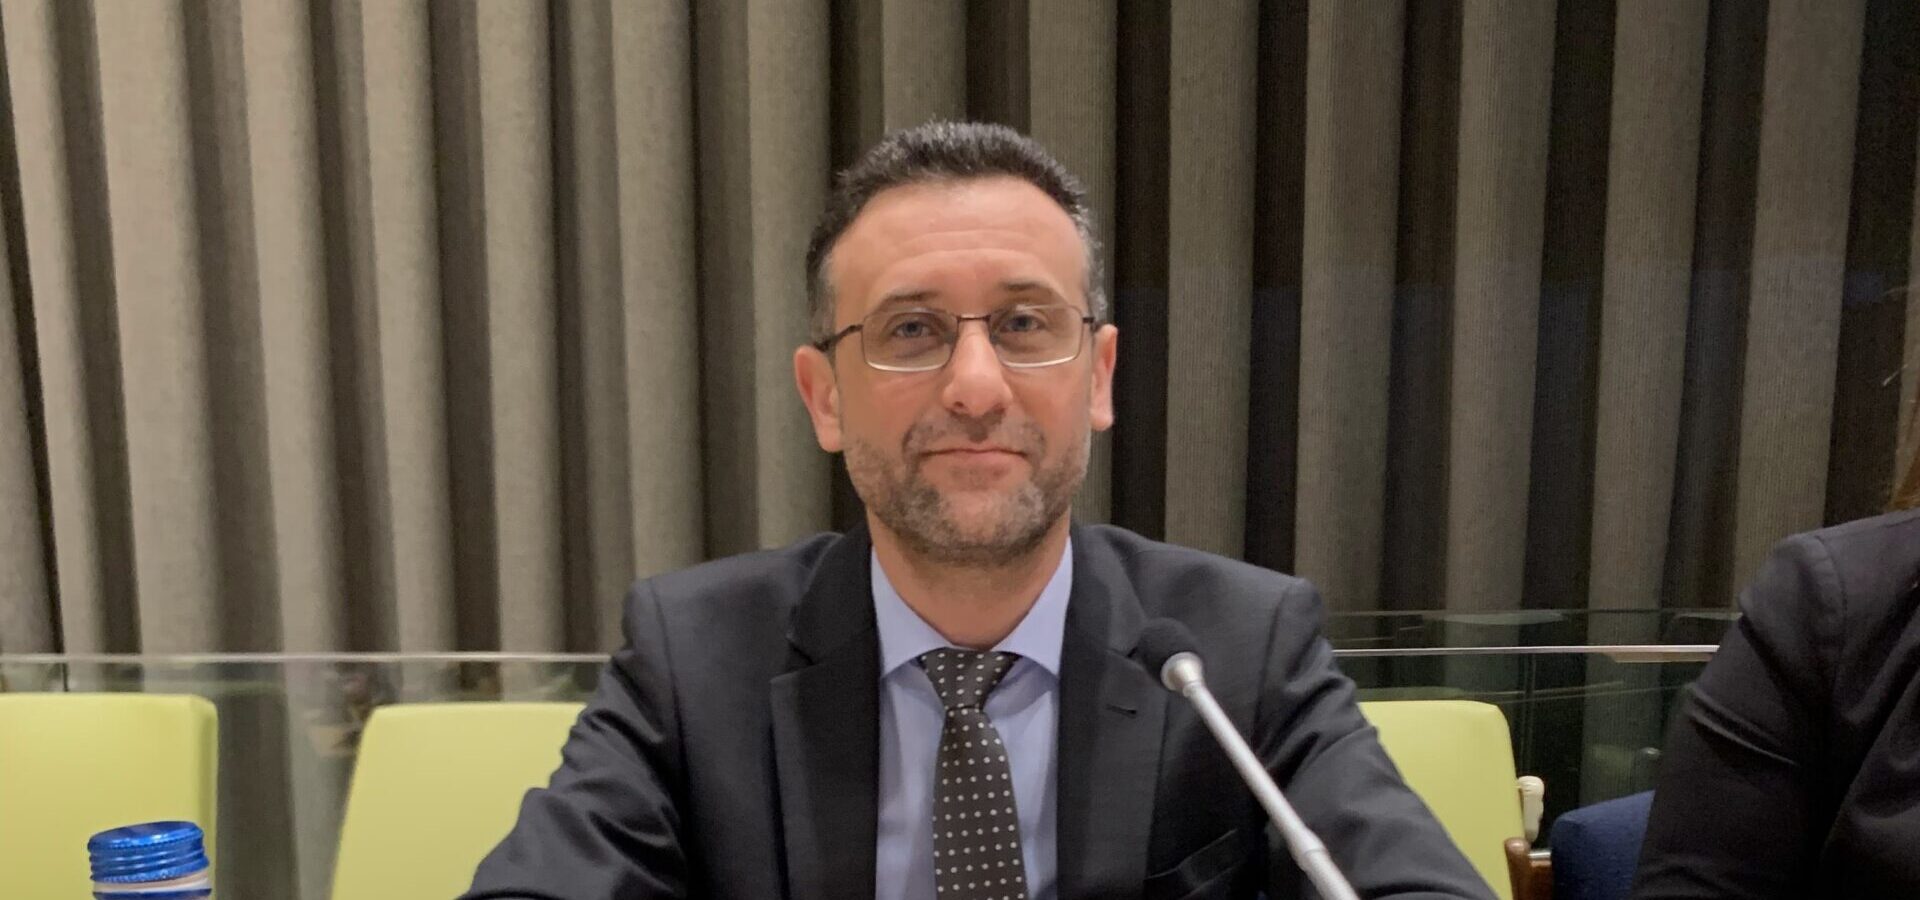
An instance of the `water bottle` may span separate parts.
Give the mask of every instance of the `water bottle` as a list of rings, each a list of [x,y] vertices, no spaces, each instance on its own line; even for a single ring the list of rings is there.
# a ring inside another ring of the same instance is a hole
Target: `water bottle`
[[[94,896],[98,900],[202,900],[211,896],[210,872],[201,828],[192,822],[168,821],[133,825],[101,832],[88,841]]]

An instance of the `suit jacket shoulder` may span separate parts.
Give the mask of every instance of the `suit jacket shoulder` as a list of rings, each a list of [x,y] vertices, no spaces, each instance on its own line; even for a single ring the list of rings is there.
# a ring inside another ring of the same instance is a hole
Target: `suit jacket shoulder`
[[[657,604],[661,615],[677,621],[690,616],[698,618],[731,618],[738,615],[784,617],[800,599],[826,551],[842,535],[822,532],[781,548],[756,551],[709,561],[684,569],[655,575],[639,581],[629,592],[627,600],[629,616],[637,603]]]
[[[1196,549],[1155,541],[1115,526],[1087,526],[1076,531],[1075,539],[1093,545],[1085,549],[1086,556],[1111,555],[1137,595],[1146,618],[1171,617],[1193,626],[1271,620],[1276,614],[1314,624],[1323,611],[1316,591],[1307,580]]]
[[[1902,644],[1916,644],[1916,610],[1920,608],[1920,511],[1901,511],[1790,536],[1778,545],[1741,600],[1741,631],[1761,652],[1774,659],[1810,705],[1843,707],[1862,701],[1877,702],[1888,699],[1896,680],[1913,676],[1896,651]]]
[[[1821,601],[1829,607],[1826,613],[1835,617],[1844,644],[1836,649],[1844,659],[1868,652],[1904,631],[1914,617],[1920,592],[1920,509],[1887,514],[1815,531],[1803,536],[1804,541],[1817,547],[1817,553],[1810,547],[1805,558],[1820,588]]]

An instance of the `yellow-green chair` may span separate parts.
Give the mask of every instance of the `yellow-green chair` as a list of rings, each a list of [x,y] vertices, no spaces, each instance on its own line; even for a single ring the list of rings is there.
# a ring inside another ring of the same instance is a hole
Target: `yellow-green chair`
[[[1382,745],[1412,790],[1424,800],[1453,840],[1502,900],[1512,900],[1512,882],[1505,856],[1504,841],[1524,834],[1509,728],[1502,712],[1490,703],[1456,700],[1367,702],[1360,704],[1363,715],[1376,727]]]
[[[191,821],[204,828],[209,856],[213,853],[217,760],[217,715],[211,702],[195,696],[129,694],[25,693],[0,695],[0,881],[8,898],[81,898],[90,896],[91,874],[86,842],[96,832],[136,823],[167,820]]]
[[[371,900],[455,896],[465,891],[480,860],[511,828],[526,790],[544,785],[559,763],[561,748],[582,706],[574,703],[469,703],[396,704],[375,710],[361,739],[339,843],[332,893],[333,900]]]

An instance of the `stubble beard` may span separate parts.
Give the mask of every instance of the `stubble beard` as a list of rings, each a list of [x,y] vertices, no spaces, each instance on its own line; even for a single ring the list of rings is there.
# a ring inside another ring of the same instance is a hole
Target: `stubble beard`
[[[1045,435],[1030,423],[1000,427],[1000,413],[986,418],[970,420],[949,417],[944,423],[917,423],[902,440],[901,454],[891,457],[858,438],[847,441],[844,457],[856,491],[878,520],[901,541],[904,549],[928,563],[965,568],[1000,568],[1034,554],[1055,524],[1065,515],[1086,475],[1091,435],[1082,432],[1075,447],[1048,466]],[[983,442],[997,432],[1008,446],[1018,449],[1033,468],[1031,476],[992,500],[997,509],[971,524],[960,522],[951,499],[923,476],[924,451],[945,434],[959,434],[974,442]]]

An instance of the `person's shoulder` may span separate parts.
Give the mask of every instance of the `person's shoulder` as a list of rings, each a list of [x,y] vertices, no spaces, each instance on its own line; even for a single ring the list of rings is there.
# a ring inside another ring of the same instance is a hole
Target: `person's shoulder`
[[[1318,616],[1320,601],[1316,590],[1305,579],[1202,550],[1154,540],[1117,526],[1089,525],[1078,528],[1074,540],[1089,544],[1080,555],[1098,565],[1114,567],[1130,582],[1148,618],[1165,615],[1184,619],[1195,613],[1213,613],[1239,618],[1256,615],[1271,616],[1279,606],[1281,612]]]
[[[1797,539],[1819,543],[1838,563],[1870,563],[1920,566],[1920,508],[1897,511],[1838,524],[1797,535]]]
[[[1915,614],[1916,596],[1920,596],[1920,510],[1903,510],[1819,529],[1798,536],[1808,565],[1816,566],[1818,575],[1851,628],[1868,623],[1886,623],[1888,618],[1905,619]]]
[[[1850,604],[1890,601],[1911,593],[1920,581],[1920,510],[1903,510],[1830,526],[1789,536],[1777,545],[1758,581],[1792,579],[1830,602]]]
[[[1906,510],[1875,516],[1796,534],[1781,540],[1741,601],[1741,609],[1750,628],[1762,633],[1776,633],[1784,643],[1812,643],[1831,651],[1889,629],[1902,631],[1913,616],[1920,591],[1920,510]]]
[[[639,580],[629,592],[628,605],[641,602],[656,605],[665,613],[694,609],[706,614],[729,612],[743,605],[763,609],[785,609],[798,601],[830,547],[844,537],[835,533],[818,533],[783,547],[728,556]]]

